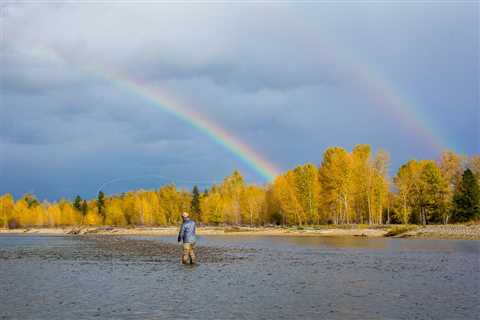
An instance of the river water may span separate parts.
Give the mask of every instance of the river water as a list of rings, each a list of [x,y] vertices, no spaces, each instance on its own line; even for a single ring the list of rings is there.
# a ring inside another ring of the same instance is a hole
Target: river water
[[[98,243],[86,241],[78,237],[0,235],[0,319],[259,319],[480,319],[480,241],[396,239],[381,238],[377,239],[354,238],[238,236],[234,235],[200,237],[198,247],[211,248],[215,253],[239,259],[200,259],[199,265],[193,267],[180,265],[175,248],[175,256],[165,260],[153,251],[149,251],[148,255],[136,255],[137,248],[155,247],[165,243],[174,248],[175,237],[133,237],[119,246],[129,247],[129,241],[138,241],[137,246],[125,254],[98,248]]]

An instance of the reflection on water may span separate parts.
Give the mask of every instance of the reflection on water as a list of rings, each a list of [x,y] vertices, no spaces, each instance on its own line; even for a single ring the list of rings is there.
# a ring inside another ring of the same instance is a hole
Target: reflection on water
[[[206,245],[235,246],[259,248],[274,248],[299,250],[307,248],[312,249],[316,248],[321,249],[343,249],[347,250],[351,249],[401,251],[428,251],[451,252],[455,251],[459,253],[472,254],[480,254],[480,241],[452,240],[420,239],[382,238],[350,237],[349,236],[341,237],[287,236],[263,236],[241,235],[211,235],[209,236],[199,236],[199,243]],[[134,236],[135,239],[149,239],[155,241],[163,241],[172,243],[176,243],[176,237],[156,237]]]
[[[360,319],[475,319],[480,312],[478,301],[480,290],[479,241],[426,240],[348,237],[330,237],[204,236],[199,239],[199,246],[219,246],[242,256],[242,248],[248,248],[247,258],[230,263],[206,263],[193,267],[186,267],[170,262],[158,262],[154,259],[141,260],[135,256],[123,256],[119,259],[104,257],[100,259],[84,249],[85,243],[73,237],[21,236],[0,236],[0,319],[64,319],[68,318],[157,319]],[[150,245],[155,246],[155,241],[176,242],[175,237],[134,237],[152,240]],[[45,259],[41,253],[56,247],[57,259]],[[30,249],[33,253],[27,256],[21,255]],[[76,259],[67,253],[74,250]],[[88,256],[82,258],[83,249]]]
[[[322,238],[304,237],[295,237],[291,240],[297,245],[304,246],[318,246],[332,248],[352,248],[375,249],[386,249],[389,245],[389,241],[382,241],[385,239],[369,239],[358,237],[326,237]]]
[[[11,248],[15,248],[37,246],[59,246],[71,244],[71,241],[64,237],[46,236],[25,235],[7,234],[0,234],[0,249]]]

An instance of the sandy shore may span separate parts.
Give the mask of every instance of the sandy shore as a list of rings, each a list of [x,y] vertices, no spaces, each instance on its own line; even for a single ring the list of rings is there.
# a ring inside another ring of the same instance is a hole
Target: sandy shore
[[[278,236],[351,236],[374,237],[383,237],[386,233],[388,229],[350,228],[306,228],[302,229],[294,228],[260,228],[238,227],[197,227],[197,235],[235,235]],[[57,235],[80,234],[97,234],[104,235],[108,234],[115,235],[141,235],[164,236],[175,236],[178,232],[178,227],[139,227],[133,228],[111,227],[68,227],[66,228],[39,228],[17,229],[0,229],[0,233],[25,234],[42,234]]]
[[[294,227],[288,228],[262,227],[261,228],[237,227],[198,227],[196,232],[200,235],[230,235],[283,236],[346,236],[369,237],[381,237],[388,236],[388,231],[393,230],[400,229],[401,232],[396,233],[393,237],[412,238],[453,239],[480,240],[480,224],[473,225],[444,225],[410,226],[406,227],[402,226],[341,226],[337,227],[325,226],[298,228]],[[174,236],[178,231],[178,227],[139,227],[133,228],[111,227],[66,227],[64,228],[40,228],[18,229],[0,229],[0,233],[5,234],[39,234],[58,235],[81,234],[98,234],[131,235]]]

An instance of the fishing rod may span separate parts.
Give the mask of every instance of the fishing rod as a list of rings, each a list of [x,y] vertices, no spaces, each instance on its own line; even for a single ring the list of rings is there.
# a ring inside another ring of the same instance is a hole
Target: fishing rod
[[[127,181],[131,180],[144,179],[152,178],[161,180],[168,181],[173,184],[177,183],[194,184],[203,185],[220,183],[222,181],[214,180],[193,180],[179,179],[166,176],[162,175],[155,175],[151,174],[149,175],[139,175],[131,176],[116,178],[109,180],[100,185],[97,191],[97,195],[103,189],[110,184],[122,181]]]

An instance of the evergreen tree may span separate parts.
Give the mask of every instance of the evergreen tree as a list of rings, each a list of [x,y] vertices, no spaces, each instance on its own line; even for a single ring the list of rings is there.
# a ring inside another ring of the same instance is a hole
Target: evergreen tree
[[[453,218],[456,222],[463,222],[480,218],[480,189],[477,181],[471,170],[469,169],[464,171],[461,182],[456,190],[453,200],[454,201]]]
[[[195,218],[198,219],[200,218],[200,193],[198,188],[196,185],[193,187],[192,194],[191,207],[191,211]]]
[[[86,200],[82,200],[84,201],[80,204],[80,211],[82,215],[82,222],[83,222],[88,212],[88,205]]]
[[[105,206],[105,195],[103,191],[99,191],[97,199],[97,206],[99,215],[101,216],[104,224],[105,224],[106,217]]]
[[[78,211],[81,211],[82,209],[82,198],[78,195],[77,195],[74,201],[74,205],[73,203],[74,208]]]
[[[39,205],[39,201],[36,199],[35,195],[28,193],[21,198],[27,203],[29,209],[30,208],[35,207]]]

